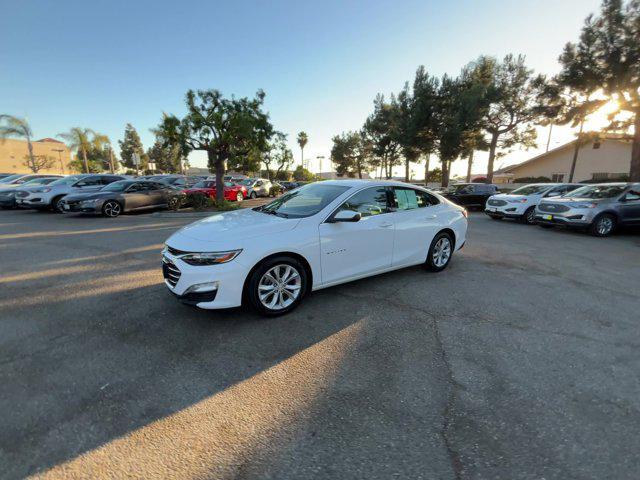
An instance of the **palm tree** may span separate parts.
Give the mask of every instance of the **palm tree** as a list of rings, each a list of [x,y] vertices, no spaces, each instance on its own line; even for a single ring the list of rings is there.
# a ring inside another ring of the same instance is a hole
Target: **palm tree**
[[[301,160],[303,168],[304,168],[304,148],[308,142],[308,138],[307,134],[303,131],[300,131],[297,137],[297,141],[301,149]]]
[[[85,128],[75,127],[64,133],[58,134],[58,136],[66,141],[68,146],[72,150],[76,150],[77,154],[81,153],[82,155],[85,171],[85,173],[90,173],[89,170],[87,155],[87,150],[89,150],[93,141],[90,137],[96,138],[96,134],[93,130]]]
[[[113,152],[110,139],[107,135],[102,134],[94,132],[91,142],[96,150],[103,150],[108,147],[109,151],[109,164],[110,172],[113,173],[115,172],[115,168],[113,156]]]
[[[33,135],[31,128],[26,120],[21,118],[5,114],[0,114],[0,142],[9,137],[14,137],[25,138],[28,144],[29,160],[32,166],[35,162],[31,139]]]

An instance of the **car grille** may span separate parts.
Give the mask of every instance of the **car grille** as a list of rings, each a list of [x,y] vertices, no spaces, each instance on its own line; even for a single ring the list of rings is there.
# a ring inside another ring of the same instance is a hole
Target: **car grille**
[[[489,201],[488,199],[488,204],[492,206],[502,206],[507,205],[507,202],[502,200],[494,199],[490,199]]]
[[[564,205],[557,204],[541,203],[537,206],[539,210],[545,212],[550,212],[554,213],[565,212],[570,210],[570,208]]]
[[[173,287],[175,287],[181,276],[181,272],[176,265],[167,258],[163,256],[163,276],[168,283]]]

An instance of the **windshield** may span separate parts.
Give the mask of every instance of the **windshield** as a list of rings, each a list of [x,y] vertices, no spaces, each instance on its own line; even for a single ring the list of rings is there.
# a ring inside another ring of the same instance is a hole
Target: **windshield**
[[[194,187],[192,188],[214,188],[215,186],[215,182],[213,181],[201,181],[192,186]]]
[[[83,176],[69,176],[57,180],[51,183],[50,185],[69,185],[73,184],[79,180]]]
[[[319,183],[313,183],[286,194],[266,205],[261,207],[258,207],[254,210],[289,218],[301,218],[314,215],[320,211],[339,196],[351,187],[336,185],[330,185]]]
[[[26,186],[30,186],[43,184],[47,184],[53,181],[51,178],[35,178],[37,179],[32,179],[27,181],[22,185]]]
[[[1,179],[0,182],[3,183],[9,183],[26,175],[22,174],[14,174]]]
[[[551,185],[526,185],[528,186],[521,187],[510,193],[516,195],[532,195],[539,194],[550,188]]]
[[[128,181],[117,181],[104,186],[100,191],[119,192],[123,191],[132,184],[132,182]]]
[[[579,188],[568,193],[563,197],[579,198],[598,199],[615,197],[623,192],[627,185],[593,185]]]
[[[464,191],[466,191],[466,189],[471,189],[471,186],[468,184],[459,184],[461,185],[456,185],[450,186],[448,190],[446,191],[449,193],[460,193]]]

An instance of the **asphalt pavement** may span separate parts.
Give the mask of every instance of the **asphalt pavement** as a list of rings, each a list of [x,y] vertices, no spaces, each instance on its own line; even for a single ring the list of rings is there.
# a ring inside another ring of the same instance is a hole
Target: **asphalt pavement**
[[[162,283],[159,252],[166,237],[191,219],[130,215],[112,219],[19,211],[0,212],[0,478],[160,478],[565,479],[637,479],[640,468],[640,238],[637,231],[600,239],[578,233],[493,221],[478,213],[471,214],[468,241],[445,272],[434,274],[415,267],[312,293],[295,313],[275,319],[263,319],[246,310],[202,311],[177,303]]]

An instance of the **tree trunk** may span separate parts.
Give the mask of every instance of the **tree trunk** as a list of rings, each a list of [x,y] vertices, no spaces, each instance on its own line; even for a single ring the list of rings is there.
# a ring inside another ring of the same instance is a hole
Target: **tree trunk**
[[[410,180],[410,161],[406,156],[405,159],[405,182],[407,182],[407,184]]]
[[[629,178],[631,182],[640,182],[640,111],[635,113],[634,130],[634,134],[632,148],[632,154],[630,166]]]
[[[33,148],[30,136],[28,135],[25,137],[27,138],[29,157],[29,161],[31,165],[35,165],[35,160],[33,152]]]
[[[114,163],[113,152],[111,148],[109,148],[109,155],[110,167],[110,171],[113,175],[115,172],[115,167]]]
[[[224,183],[225,161],[228,157],[228,154],[217,153],[212,150],[207,150],[208,162],[209,170],[213,166],[215,170],[216,184],[216,203],[222,204],[224,200]]]
[[[448,187],[449,179],[448,165],[448,161],[447,160],[443,160],[441,161],[442,165],[442,173],[441,186],[445,188]]]
[[[573,182],[574,175],[579,153],[581,147],[583,127],[584,125],[584,120],[581,120],[580,126],[574,149],[570,171],[569,176],[569,183]]]
[[[86,173],[90,173],[89,170],[87,157],[86,150],[83,146],[81,149],[84,164],[85,172]]]
[[[301,160],[302,168],[305,168],[304,157],[304,148],[305,147],[301,146]]]
[[[425,174],[424,172],[425,180],[425,187],[427,186],[428,182],[429,171],[430,161],[430,153],[428,153],[425,160]]]
[[[358,161],[356,164],[356,166],[359,180],[360,179],[362,179],[362,167],[361,162]]]
[[[493,183],[493,174],[494,162],[496,155],[497,144],[499,136],[499,133],[495,132],[492,134],[492,138],[490,143],[488,165],[486,183],[489,184]]]
[[[473,162],[474,152],[472,149],[471,151],[468,158],[468,162],[466,180],[467,183],[471,182],[471,174]]]

